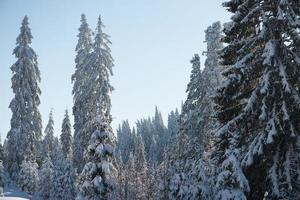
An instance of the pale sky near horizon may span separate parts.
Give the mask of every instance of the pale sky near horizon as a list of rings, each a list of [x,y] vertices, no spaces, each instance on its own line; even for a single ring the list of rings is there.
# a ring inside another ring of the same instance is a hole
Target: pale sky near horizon
[[[50,109],[54,107],[55,134],[59,136],[65,108],[72,112],[71,76],[75,69],[74,58],[81,13],[85,13],[90,26],[94,31],[99,13],[106,27],[104,31],[111,36],[112,46],[112,55],[115,60],[114,75],[110,80],[115,89],[111,97],[112,101],[113,129],[123,120],[128,119],[131,124],[142,117],[153,116],[156,104],[162,113],[166,124],[167,115],[170,111],[180,106],[186,97],[185,92],[191,69],[190,60],[195,53],[202,54],[206,47],[204,36],[204,30],[215,21],[228,22],[231,15],[221,5],[224,0],[211,0],[207,1],[199,0],[89,0],[82,1],[77,0],[0,0],[0,115],[0,131],[3,142],[10,127],[11,112],[8,106],[13,96],[10,79],[12,75],[10,67],[16,60],[12,52],[15,47],[15,43],[23,17],[28,16],[33,38],[32,47],[38,55],[38,60],[42,80],[40,85],[42,92],[40,110],[43,122],[43,130],[47,122]],[[205,57],[201,56],[201,62],[202,68]]]

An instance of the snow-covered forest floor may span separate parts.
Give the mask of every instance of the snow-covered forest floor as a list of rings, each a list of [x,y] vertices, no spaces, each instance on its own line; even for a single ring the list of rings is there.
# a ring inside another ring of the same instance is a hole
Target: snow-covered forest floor
[[[4,188],[4,197],[0,197],[0,200],[26,200],[30,199],[30,197],[27,193],[23,192],[17,187],[13,185],[9,186],[8,186]]]

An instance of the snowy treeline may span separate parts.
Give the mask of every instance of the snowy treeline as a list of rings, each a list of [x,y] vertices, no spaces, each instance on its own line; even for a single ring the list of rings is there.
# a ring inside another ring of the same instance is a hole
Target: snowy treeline
[[[130,124],[125,118],[114,133],[111,124],[112,120],[110,95],[113,90],[110,80],[114,63],[110,48],[111,43],[110,38],[104,31],[104,26],[100,16],[94,33],[91,29],[83,13],[76,46],[75,71],[71,78],[73,83],[73,95],[74,135],[67,109],[58,135],[54,129],[53,110],[50,111],[48,122],[43,135],[42,126],[42,117],[39,110],[41,92],[40,87],[41,75],[38,66],[37,55],[31,47],[32,37],[27,15],[24,17],[13,53],[17,60],[11,67],[13,98],[9,106],[12,112],[11,127],[3,146],[0,142],[0,194],[9,177],[22,190],[31,195],[32,199],[71,200],[101,200],[118,199],[122,200],[171,199],[237,200],[250,199],[299,199],[300,193],[300,92],[300,5],[299,0],[229,0],[222,5],[232,14],[231,21],[223,25],[219,22],[215,22],[205,30],[205,41],[208,47],[203,53],[206,58],[202,68],[199,54],[192,55],[190,80],[186,88],[187,97],[180,109],[169,112],[167,124],[156,106],[153,117],[138,119],[135,124]]]
[[[116,147],[116,158],[118,169],[118,175],[117,194],[120,199],[156,199],[155,193],[154,191],[158,190],[156,179],[157,168],[163,159],[168,146],[172,140],[176,135],[178,131],[178,127],[179,113],[177,109],[175,111],[171,111],[168,116],[168,127],[164,124],[162,116],[157,107],[156,106],[154,116],[137,120],[135,126],[131,127],[128,120],[124,121],[119,126],[117,130],[118,141]]]
[[[160,112],[156,106],[155,113],[153,117],[144,118],[137,120],[135,126],[131,127],[128,120],[123,121],[119,126],[117,130],[118,144],[117,142],[116,151],[117,157],[122,159],[122,162],[127,162],[129,158],[130,153],[134,154],[137,148],[139,139],[140,138],[142,143],[143,143],[146,159],[149,163],[150,166],[157,166],[158,163],[161,163],[163,157],[163,153],[170,140],[176,135],[178,131],[178,127],[179,113],[177,109],[175,111],[171,111],[168,116],[168,127],[164,124],[161,112]]]

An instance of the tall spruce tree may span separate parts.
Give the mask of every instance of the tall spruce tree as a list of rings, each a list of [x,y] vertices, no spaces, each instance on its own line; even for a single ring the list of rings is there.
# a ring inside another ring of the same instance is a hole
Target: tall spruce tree
[[[183,103],[180,119],[180,126],[181,132],[185,132],[185,134],[192,136],[196,136],[198,133],[197,125],[198,120],[197,118],[198,116],[197,109],[200,102],[200,97],[202,92],[201,83],[201,75],[200,62],[200,58],[198,54],[195,54],[191,61],[192,67],[192,69],[190,77],[190,82],[188,83],[186,93],[187,91],[187,98],[184,104]]]
[[[65,112],[65,115],[62,123],[62,127],[60,139],[61,144],[63,153],[65,158],[66,158],[71,155],[72,151],[72,138],[71,129],[71,125],[67,109]]]
[[[205,30],[205,41],[207,45],[207,50],[202,53],[207,56],[206,57],[202,74],[202,79],[201,83],[202,93],[199,100],[201,102],[198,106],[198,111],[199,115],[198,120],[198,127],[199,135],[201,136],[202,144],[206,147],[206,151],[210,148],[209,146],[212,139],[212,134],[219,126],[218,122],[214,115],[215,115],[215,105],[212,98],[216,94],[217,90],[221,85],[223,81],[222,70],[223,72],[224,68],[220,63],[220,60],[218,56],[219,52],[222,50],[223,46],[221,39],[222,38],[221,31],[222,27],[220,21],[215,22]]]
[[[161,112],[159,111],[157,107],[155,107],[155,114],[152,120],[153,136],[153,138],[156,142],[156,144],[155,143],[151,143],[156,145],[154,147],[153,145],[153,149],[155,148],[156,155],[152,158],[152,160],[154,164],[155,165],[159,164],[162,160],[163,156],[163,153],[169,139],[167,129],[164,124]],[[150,152],[153,153],[154,153],[154,151]]]
[[[83,143],[83,138],[85,134],[89,134],[83,129],[83,124],[87,118],[87,110],[85,102],[86,100],[85,91],[87,86],[86,83],[87,74],[86,73],[86,69],[90,54],[92,50],[92,38],[91,40],[92,33],[91,29],[90,29],[84,14],[81,14],[81,24],[79,30],[78,38],[78,42],[75,49],[77,54],[75,59],[76,67],[74,74],[72,75],[73,89],[72,91],[74,104],[73,106],[74,124],[74,131],[73,152],[74,166],[77,170],[81,170],[83,166],[82,162],[84,149],[86,147]]]
[[[168,176],[164,178],[164,182],[169,183],[168,187],[164,186],[167,191],[169,198],[208,198],[210,192],[206,184],[208,183],[206,165],[203,160],[204,156],[204,152],[208,151],[209,141],[212,140],[211,132],[219,126],[213,116],[214,112],[214,104],[212,98],[221,84],[222,80],[221,72],[222,68],[219,62],[218,53],[223,47],[221,40],[221,26],[220,22],[215,22],[205,30],[206,35],[207,51],[203,52],[207,57],[204,69],[201,73],[200,64],[200,58],[198,54],[195,54],[191,61],[192,67],[190,81],[187,86],[187,98],[182,107],[182,112],[179,121],[179,134],[174,138],[175,142],[171,148],[175,155],[166,155],[166,159],[172,159],[168,162],[168,172],[161,172]]]
[[[114,154],[115,138],[110,125],[112,118],[110,113],[111,105],[110,95],[113,89],[110,83],[110,76],[112,75],[113,59],[111,55],[109,46],[111,43],[108,35],[101,30],[104,26],[100,17],[99,16],[95,38],[93,45],[93,51],[90,55],[88,65],[86,69],[88,86],[85,91],[86,98],[86,103],[88,110],[87,118],[83,125],[83,129],[91,132],[83,138],[84,143],[88,144],[86,154],[86,163],[80,176],[80,190],[79,199],[108,199],[113,195],[114,185],[114,179],[113,175],[115,169],[112,162]]]
[[[94,119],[100,115],[106,119],[108,123],[111,123],[112,119],[110,112],[111,108],[111,104],[110,95],[113,90],[113,88],[110,83],[110,78],[113,74],[112,69],[114,65],[113,63],[113,59],[111,55],[111,51],[109,45],[112,43],[109,39],[109,35],[103,32],[102,28],[106,27],[104,26],[100,16],[99,15],[95,36],[93,46],[93,50],[89,57],[87,66],[86,71],[86,89],[84,93],[85,97],[87,97],[86,101],[87,113],[87,119],[88,120],[84,121],[83,128],[88,131],[92,124],[89,123],[89,121],[94,121]],[[84,138],[85,145],[87,145],[91,135],[90,131],[88,134],[85,134],[86,138]]]
[[[49,115],[49,119],[44,132],[45,134],[45,136],[43,142],[44,156],[47,156],[49,154],[52,159],[54,157],[53,153],[54,153],[53,151],[55,147],[54,140],[54,127],[53,114],[53,110],[51,110]]]
[[[165,161],[160,165],[161,187],[160,192],[162,198],[179,199],[189,198],[189,184],[188,179],[189,175],[194,169],[191,168],[196,161],[201,155],[201,151],[204,147],[200,143],[201,139],[199,134],[198,125],[199,116],[198,109],[200,103],[201,91],[201,79],[200,58],[198,54],[196,54],[191,61],[192,65],[192,69],[190,81],[187,87],[188,96],[187,99],[183,105],[179,123],[179,132],[173,140],[174,141],[165,156]]]
[[[229,44],[221,53],[223,64],[231,66],[224,74],[228,80],[220,90],[216,98],[219,111],[217,116],[223,127],[215,134],[218,136],[214,158],[218,164],[224,163],[224,160],[228,158],[228,149],[242,149],[238,158],[241,163],[244,174],[248,180],[251,192],[244,195],[249,199],[299,199],[300,189],[298,182],[299,172],[299,125],[300,97],[299,93],[300,41],[299,36],[300,24],[299,20],[300,12],[300,5],[298,0],[276,0],[272,1],[262,0],[246,0],[240,1],[232,0],[223,4],[233,14],[231,23],[226,24],[224,41]],[[229,142],[234,138],[238,141],[233,145]],[[222,167],[219,174],[224,172]]]
[[[38,84],[41,80],[40,76],[40,72],[38,67],[37,56],[33,49],[30,46],[32,38],[31,31],[29,27],[28,17],[26,15],[22,21],[22,25],[20,29],[20,33],[16,40],[17,45],[13,52],[17,59],[16,63],[11,66],[12,73],[13,75],[11,80],[14,96],[9,106],[12,112],[11,124],[11,128],[7,135],[7,146],[8,154],[7,163],[9,171],[12,175],[18,173],[20,166],[26,155],[35,154],[35,148],[37,141],[42,137],[41,128],[42,127],[41,120],[41,116],[38,107],[40,104],[40,97],[41,91]]]

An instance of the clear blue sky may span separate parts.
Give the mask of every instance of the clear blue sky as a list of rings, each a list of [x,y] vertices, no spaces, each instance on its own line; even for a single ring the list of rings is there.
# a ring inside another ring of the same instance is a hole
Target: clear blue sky
[[[124,0],[18,0],[0,0],[0,132],[3,141],[9,129],[11,112],[7,107],[13,96],[10,79],[11,75],[10,67],[16,60],[12,53],[19,30],[22,18],[27,14],[34,39],[32,45],[38,56],[38,60],[42,78],[41,86],[42,92],[40,109],[43,121],[43,128],[47,122],[50,109],[54,108],[55,131],[56,135],[60,134],[61,123],[66,107],[71,113],[72,105],[72,97],[71,92],[72,86],[70,78],[74,70],[75,46],[77,42],[77,37],[81,13],[85,13],[93,31],[100,13],[106,26],[105,31],[110,35],[113,43],[112,47],[112,54],[115,60],[114,75],[111,80],[115,90],[112,95],[112,114],[114,118],[113,127],[115,128],[122,120],[127,119],[132,123],[138,119],[153,114],[155,105],[161,110],[165,119],[168,112],[176,107],[180,107],[181,103],[186,97],[185,90],[188,82],[191,67],[189,62],[194,53],[202,53],[206,47],[204,40],[204,30],[212,23],[219,20],[223,23],[229,20],[230,14],[221,6],[222,0]]]

